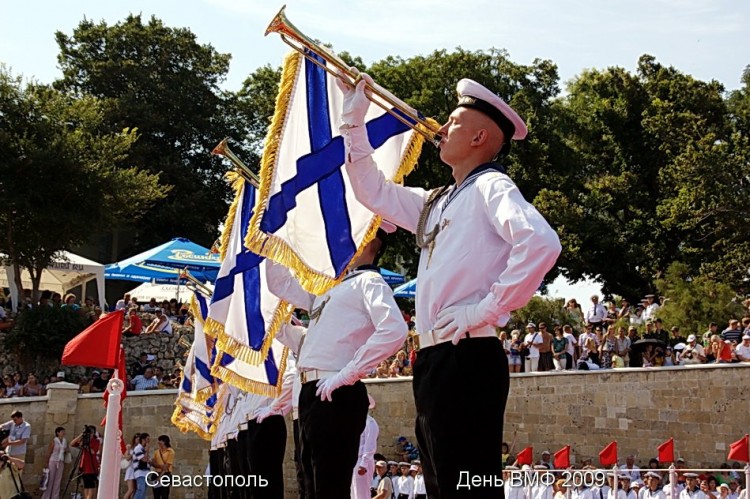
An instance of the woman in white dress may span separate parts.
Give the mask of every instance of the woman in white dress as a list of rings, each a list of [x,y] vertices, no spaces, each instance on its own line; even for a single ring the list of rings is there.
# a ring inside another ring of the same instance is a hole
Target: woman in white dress
[[[60,495],[60,488],[65,462],[65,455],[69,450],[68,443],[65,437],[65,430],[62,426],[55,429],[55,436],[48,446],[46,464],[49,471],[47,482],[47,486],[42,496],[42,499],[58,499]]]

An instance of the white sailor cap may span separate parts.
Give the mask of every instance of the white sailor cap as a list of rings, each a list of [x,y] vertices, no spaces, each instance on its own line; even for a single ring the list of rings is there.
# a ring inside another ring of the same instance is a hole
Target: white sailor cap
[[[630,481],[631,480],[631,476],[627,474],[619,474],[618,477],[622,480],[626,480]]]
[[[387,463],[386,462],[381,460],[382,461],[377,461],[375,464],[376,467],[386,467],[387,465]]]
[[[416,459],[412,461],[412,464],[419,465],[421,465],[421,460],[417,459]]]
[[[419,467],[415,465],[411,465],[409,469],[409,471],[418,471]]]
[[[657,478],[661,480],[662,476],[655,472],[649,472],[644,476],[648,477]]]
[[[394,465],[398,466],[398,462],[394,461],[389,461],[387,462],[388,466],[392,466]]]
[[[408,462],[400,462],[399,461],[398,466],[403,467],[409,467],[410,465],[410,463]]]
[[[630,488],[640,488],[642,485],[640,481],[639,480],[635,480],[637,481],[633,481],[630,485]]]
[[[532,323],[534,322],[529,322],[526,327],[527,328],[536,328],[536,324]]]
[[[506,140],[523,140],[528,132],[525,122],[504,100],[482,85],[470,79],[463,79],[458,82],[456,89],[459,97],[458,107],[467,107],[481,112],[492,119],[504,133]]]
[[[698,474],[696,473],[690,472],[686,472],[688,473],[684,473],[684,477],[687,478],[698,478]]]

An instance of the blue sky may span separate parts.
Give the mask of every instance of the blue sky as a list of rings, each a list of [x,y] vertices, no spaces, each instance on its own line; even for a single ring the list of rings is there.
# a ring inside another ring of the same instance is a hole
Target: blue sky
[[[699,79],[717,79],[729,90],[739,88],[741,71],[750,63],[750,3],[746,0],[530,0],[513,2],[506,0],[381,0],[375,1],[287,0],[287,15],[305,34],[332,44],[335,49],[361,56],[368,63],[392,54],[407,57],[460,46],[466,49],[507,48],[513,61],[526,64],[537,58],[548,58],[557,63],[562,81],[566,81],[586,69],[618,65],[634,71],[638,57],[648,52],[664,64],[671,65]],[[263,64],[279,65],[287,47],[276,35],[263,38],[264,29],[283,2],[252,0],[4,0],[0,17],[0,61],[10,66],[13,72],[48,83],[58,77],[54,31],[70,33],[83,17],[115,23],[131,12],[160,17],[168,26],[189,27],[201,41],[234,55],[225,88],[237,91],[245,77]]]

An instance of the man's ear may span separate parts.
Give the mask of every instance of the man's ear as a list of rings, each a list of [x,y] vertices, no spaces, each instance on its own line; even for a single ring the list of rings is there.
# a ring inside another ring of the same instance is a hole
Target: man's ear
[[[472,139],[471,146],[479,146],[483,144],[488,140],[489,134],[486,129],[479,129],[477,131]]]

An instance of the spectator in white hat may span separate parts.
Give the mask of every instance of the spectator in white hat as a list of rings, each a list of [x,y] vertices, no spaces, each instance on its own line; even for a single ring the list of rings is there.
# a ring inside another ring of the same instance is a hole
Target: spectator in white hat
[[[344,95],[341,131],[345,145],[347,172],[356,198],[372,211],[416,234],[421,253],[417,277],[417,329],[421,348],[413,382],[417,414],[416,430],[429,495],[438,495],[440,491],[455,490],[461,475],[496,475],[502,466],[501,448],[505,405],[509,389],[508,361],[494,329],[507,323],[511,312],[527,304],[561,252],[560,239],[539,212],[527,202],[503,166],[494,161],[508,153],[512,140],[523,140],[528,133],[523,119],[498,95],[476,82],[465,78],[457,83],[458,104],[439,132],[440,159],[450,167],[455,183],[432,191],[407,187],[386,180],[375,163],[365,121],[369,104],[364,87],[373,80],[365,75],[354,89],[340,82]]]
[[[704,348],[701,344],[697,342],[697,338],[695,334],[690,334],[687,339],[687,344],[680,356],[680,364],[683,365],[698,364],[705,363],[706,359]]]
[[[375,465],[377,485],[374,486],[371,493],[372,498],[377,499],[392,499],[393,491],[393,485],[390,477],[386,476],[387,469],[388,467],[386,461],[377,461]]]
[[[525,367],[524,372],[528,373],[537,371],[540,355],[539,347],[544,342],[542,334],[536,331],[536,325],[531,321],[526,327],[527,333],[524,339],[524,343],[528,352],[524,360],[524,365]]]
[[[742,343],[738,345],[735,349],[735,354],[738,361],[743,362],[750,362],[750,334],[746,333],[742,337]]]

